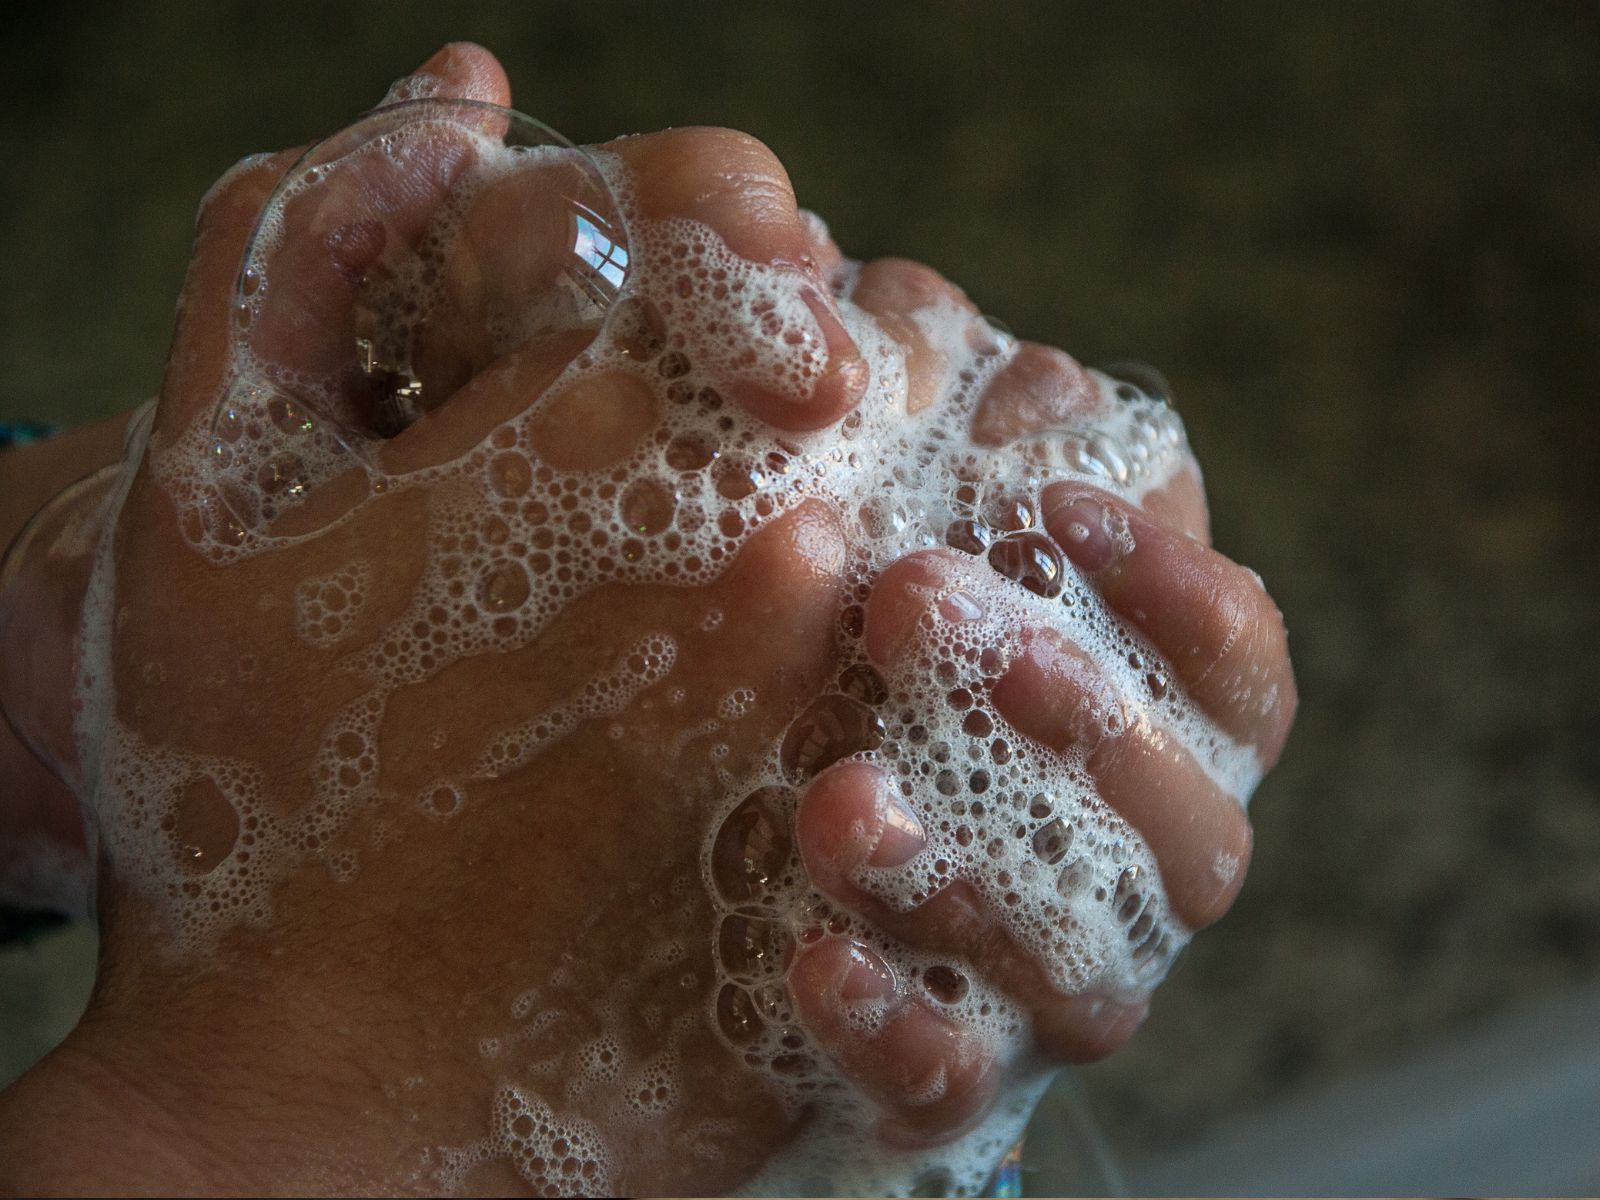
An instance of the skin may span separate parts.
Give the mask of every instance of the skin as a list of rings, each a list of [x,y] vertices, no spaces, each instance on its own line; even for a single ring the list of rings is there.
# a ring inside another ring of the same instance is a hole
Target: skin
[[[0,879],[27,842],[42,836],[68,860],[81,860],[85,852],[82,823],[70,789],[47,768],[6,721],[0,723],[0,842]],[[100,466],[114,461],[121,450],[126,418],[118,416],[21,449],[7,452],[0,494],[0,542],[9,545],[42,505],[84,476],[86,464]],[[31,696],[40,692],[42,680],[49,691],[60,693],[59,682],[71,668],[63,661],[64,632],[42,640],[33,631],[70,618],[75,606],[60,603],[49,588],[26,587],[15,590],[30,600],[26,608],[13,603],[0,612],[0,638],[8,665],[0,690],[4,711],[17,714],[32,706]],[[29,896],[14,896],[12,902],[27,903]]]
[[[371,822],[356,820],[335,847],[362,851],[360,874],[340,884],[313,858],[276,886],[267,928],[230,928],[207,956],[172,954],[172,932],[114,859],[101,869],[102,967],[88,1014],[66,1043],[0,1098],[0,1185],[22,1192],[142,1189],[235,1192],[429,1190],[419,1146],[463,1146],[482,1134],[500,1066],[478,1052],[531,981],[543,981],[540,1002],[567,1015],[528,1049],[571,1078],[573,1048],[600,1031],[604,996],[630,1012],[654,1002],[662,1021],[621,1023],[630,1062],[664,1050],[679,1015],[680,1106],[613,1165],[612,1190],[717,1193],[744,1181],[802,1126],[705,1028],[703,990],[714,911],[696,886],[705,810],[721,802],[703,786],[706,743],[683,739],[734,686],[754,686],[763,702],[719,733],[732,771],[758,758],[835,668],[832,629],[842,597],[844,529],[815,502],[766,527],[706,589],[606,585],[561,613],[529,647],[460,661],[393,696],[379,734],[384,788],[409,796],[448,766],[465,771],[509,710],[531,715],[571,694],[649,631],[676,636],[682,664],[609,723],[586,721],[525,771],[470,784],[461,816],[442,822],[415,808],[391,815],[396,835],[382,853],[366,853]],[[402,615],[421,565],[417,548],[437,494],[419,489],[373,499],[346,523],[304,543],[217,569],[192,552],[179,534],[170,498],[140,466],[117,526],[118,606],[163,618],[127,621],[113,648],[120,718],[150,742],[260,763],[279,794],[306,794],[317,735],[367,683],[295,636],[287,589],[361,555],[375,564],[354,645]],[[1149,636],[1201,707],[1270,766],[1280,753],[1296,703],[1279,615],[1255,578],[1211,549],[1197,467],[1135,509],[1108,495],[1055,484],[1035,499],[1047,532],[1124,616]],[[876,767],[846,760],[812,780],[800,803],[795,832],[806,871],[828,898],[911,944],[962,959],[1025,1006],[1041,1056],[1080,1063],[1110,1053],[1143,1018],[1143,998],[1060,995],[960,882],[917,910],[896,914],[855,881],[859,866],[905,860],[921,832],[892,809]],[[738,255],[810,274],[829,368],[798,403],[735,378],[731,398],[780,429],[821,429],[850,411],[867,385],[862,362],[832,307],[829,282],[841,255],[800,219],[784,169],[755,139],[726,130],[687,129],[611,142],[636,177],[647,216],[686,215],[712,225]],[[992,1050],[909,990],[866,946],[833,938],[798,949],[787,970],[799,1017],[827,1054],[880,1103],[883,1139],[911,1147],[945,1140],[979,1120],[993,1093]],[[1134,720],[1089,757],[1101,794],[1151,843],[1177,913],[1195,929],[1219,918],[1236,895],[1251,842],[1246,818],[1160,730]],[[204,208],[153,434],[157,446],[208,418],[226,368],[228,307],[245,239],[294,150],[232,176]],[[440,337],[435,370],[452,379],[452,398],[381,448],[392,469],[445,459],[477,443],[570,348],[537,346],[491,373],[468,335]],[[1058,630],[1021,629],[993,699],[1019,731],[1057,748],[1082,743],[1082,704],[1122,705]],[[0,618],[6,653],[37,643],[26,687],[5,683],[33,743],[59,747],[71,652],[60,634],[83,574],[24,562],[36,584]],[[1068,417],[1086,398],[1082,368],[1060,352],[1026,343],[981,401],[973,437],[998,446]],[[866,610],[866,649],[881,667],[915,651],[930,588],[941,604],[986,565],[938,550],[901,560],[876,581]],[[932,401],[942,357],[921,340],[909,313],[934,300],[967,301],[928,267],[885,259],[864,267],[853,298],[907,349],[910,411]],[[122,436],[114,423],[15,453],[0,514],[15,525],[85,465],[113,461]],[[621,459],[636,434],[630,406],[652,402],[604,388],[539,433],[544,458]],[[77,822],[70,794],[8,741],[0,744],[8,804],[0,834],[44,826],[69,841]],[[486,50],[457,44],[420,68],[446,94],[510,105],[504,73]],[[306,255],[298,301],[337,323],[352,303],[324,256]],[[180,812],[188,841],[225,850],[236,831],[226,804],[200,793]],[[870,1036],[849,1026],[840,1010],[866,995],[884,1000],[891,1016]],[[641,966],[631,949],[641,940],[683,940],[686,957],[666,968]],[[496,1194],[522,1187],[503,1163],[470,1174],[469,1190]],[[310,502],[308,522],[349,506],[337,478]],[[1104,531],[1118,517],[1134,530],[1134,550],[1117,559]],[[918,1084],[942,1069],[951,1084],[937,1103],[918,1103]],[[282,345],[313,357],[318,347],[285,332]],[[1220,853],[1240,863],[1225,881],[1211,869]],[[713,631],[700,626],[709,605],[727,614]],[[70,780],[79,767],[60,749],[56,768]]]

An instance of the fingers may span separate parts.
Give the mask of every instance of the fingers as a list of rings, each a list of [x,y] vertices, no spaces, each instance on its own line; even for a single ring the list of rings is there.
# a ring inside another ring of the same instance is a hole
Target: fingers
[[[479,160],[479,147],[464,129],[452,122],[379,112],[316,147],[296,171],[294,185],[279,195],[272,220],[254,248],[244,278],[245,303],[252,319],[244,336],[255,357],[273,379],[305,403],[349,428],[388,436],[403,426],[411,415],[399,402],[412,400],[416,372],[405,305],[415,305],[424,283],[415,275],[423,240],[458,184]]]
[[[890,1145],[912,1149],[950,1139],[975,1124],[993,1098],[996,1081],[993,1051],[984,1036],[943,1016],[929,1002],[908,997],[904,983],[874,951],[851,940],[833,938],[799,949],[787,978],[799,1015],[823,1048],[886,1112],[877,1132]]]
[[[359,137],[341,134],[318,146],[312,158],[324,173],[321,183],[284,200],[279,222],[280,246],[271,254],[270,274],[250,343],[268,364],[299,375],[334,380],[355,368],[360,338],[387,369],[408,369],[431,385],[429,399],[438,400],[471,377],[471,370],[453,371],[460,354],[405,352],[393,345],[390,329],[424,286],[410,255],[427,234],[457,183],[478,159],[471,130],[499,135],[505,131],[499,115],[455,114],[451,120],[413,123],[411,116],[391,124],[369,118],[351,129],[366,129]],[[465,100],[506,106],[511,94],[503,69],[492,54],[471,42],[446,45],[413,73],[393,84],[382,108],[403,99]],[[355,413],[352,424],[385,432],[383,413]],[[502,251],[512,242],[506,229],[521,229],[519,222],[502,221],[498,230]],[[535,241],[550,223],[547,212],[529,232]],[[536,281],[545,285],[548,272],[539,272]],[[500,216],[492,203],[481,207]]]
[[[1175,473],[1167,483],[1146,493],[1140,502],[1140,507],[1158,523],[1205,546],[1211,545],[1208,505],[1198,465],[1192,459]]]
[[[974,415],[971,435],[979,444],[993,446],[1010,445],[1035,436],[1080,427],[1088,419],[1105,411],[1113,402],[1100,377],[1057,349],[1022,341],[1010,361],[986,386]],[[1184,447],[1176,469],[1165,483],[1144,493],[1139,505],[1162,525],[1210,545],[1209,518],[1198,464]]]
[[[1228,910],[1242,885],[1252,846],[1252,829],[1237,800],[1213,783],[1188,752],[1164,730],[1125,708],[1085,654],[1052,630],[1037,630],[1028,635],[1026,648],[997,683],[992,697],[997,708],[1018,731],[1056,750],[1083,752],[1100,796],[1141,834],[1158,861],[1163,888],[1175,914],[1191,931],[1213,923]]]
[[[918,818],[901,801],[891,777],[873,764],[845,761],[819,775],[802,798],[796,813],[796,839],[811,882],[834,902],[925,953],[947,956],[960,967],[944,966],[945,977],[966,986],[962,972],[972,970],[1022,1003],[1032,1015],[1034,1040],[1046,1054],[1059,1061],[1086,1063],[1106,1056],[1132,1036],[1147,1009],[1143,1000],[1090,993],[1067,995],[1054,988],[1041,966],[1015,943],[964,883],[952,884],[921,905],[904,912],[892,908],[856,881],[864,867],[887,868],[905,864],[927,844]],[[944,989],[928,979],[924,988],[936,998]]]
[[[747,135],[724,129],[688,128],[616,140],[604,148],[620,158],[633,175],[641,215],[650,220],[685,218],[709,225],[733,253],[753,263],[792,270],[795,295],[810,317],[786,332],[798,350],[814,350],[824,359],[820,370],[794,386],[781,386],[768,375],[732,365],[725,368],[729,393],[757,417],[786,430],[814,430],[836,422],[859,403],[868,382],[868,368],[842,322],[815,256],[819,243],[814,230],[799,214],[787,174],[768,148]],[[713,352],[710,342],[690,351]]]
[[[1000,714],[1021,733],[1058,751],[1083,753],[1100,796],[1140,833],[1156,857],[1172,909],[1191,930],[1213,922],[1228,909],[1241,886],[1251,847],[1251,828],[1237,800],[1212,782],[1189,752],[1138,708],[1129,705],[1106,680],[1094,660],[1052,628],[1022,628],[1008,655],[1009,665],[994,685],[992,699]],[[948,552],[929,552],[902,559],[883,574],[867,606],[863,639],[869,656],[888,671],[917,655],[922,645],[938,635],[933,623],[971,620],[983,615],[982,585],[972,564]],[[813,827],[826,860],[839,860],[827,827]],[[891,807],[896,798],[885,795],[877,803]],[[885,828],[882,819],[871,830]]]
[[[413,286],[401,275],[460,178],[471,168],[477,149],[447,121],[431,122],[404,113],[387,126],[381,113],[318,148],[329,159],[323,175],[286,193],[254,272],[244,274],[248,345],[283,385],[307,392],[300,401],[351,429],[388,436],[453,392],[502,351],[507,314],[524,316],[561,276],[562,266],[537,231],[567,224],[567,213],[550,211],[550,197],[574,191],[509,179],[476,195],[462,232],[436,274],[443,316],[417,338],[391,329]],[[770,318],[790,322],[772,342],[804,366],[789,374],[735,364],[727,373],[729,392],[757,415],[785,429],[814,429],[836,421],[859,401],[867,381],[867,367],[842,323],[822,272],[838,269],[838,252],[816,222],[801,219],[781,165],[754,139],[719,130],[681,130],[612,144],[637,177],[640,203],[648,217],[687,217],[710,224],[736,254],[792,274],[795,307]],[[196,289],[215,347],[207,365],[214,380],[226,359],[227,327],[213,317],[258,212],[284,164],[280,158],[250,187],[226,187],[206,228],[226,230],[226,237],[205,239],[207,286]],[[508,99],[499,65],[475,46],[451,46],[390,92],[394,98],[464,97],[500,103]],[[166,416],[193,420],[174,403]]]
[[[925,335],[915,316],[924,311],[964,314],[968,319],[966,346],[980,357],[1000,352],[1005,343],[962,291],[931,268],[905,259],[879,259],[863,266],[850,299],[873,316],[906,351],[908,383],[907,411],[915,414],[949,390],[946,376],[950,366],[945,349]],[[1063,352],[1032,342],[1019,342],[1011,358],[986,386],[973,417],[970,436],[981,446],[1003,446],[1029,436],[1078,423],[1105,403],[1096,378]]]
[[[197,250],[196,269],[208,280],[203,294],[186,302],[208,344],[205,372],[171,379],[163,419],[186,426],[215,417],[217,439],[226,445],[215,482],[231,516],[281,535],[310,532],[340,515],[367,494],[365,471],[352,467],[348,450],[391,471],[417,470],[463,452],[541,391],[594,333],[573,320],[546,328],[535,319],[547,309],[569,316],[556,283],[573,252],[569,206],[604,188],[580,154],[530,156],[473,195],[466,214],[448,212],[452,237],[439,229],[465,177],[511,120],[498,110],[388,109],[377,112],[318,145],[280,186],[284,155],[272,161],[272,175],[220,189],[202,227],[225,230],[218,251]],[[503,105],[510,97],[500,65],[478,46],[449,45],[390,91],[390,99],[466,100]],[[471,383],[474,402],[396,445],[387,441]],[[280,189],[241,274],[235,274],[272,186]],[[485,367],[514,350],[528,351],[493,380],[477,379]],[[239,536],[215,502],[201,497],[225,541]],[[251,351],[248,364],[234,358],[235,338]],[[241,303],[220,299],[237,278]],[[224,386],[232,389],[220,406],[215,398]]]
[[[916,413],[948,391],[948,334],[942,346],[925,336],[916,315],[941,309],[969,315],[966,346],[980,359],[1012,349],[1005,363],[985,382],[970,424],[970,437],[980,446],[1013,448],[1022,458],[1052,461],[1059,452],[1054,442],[1064,433],[1082,430],[1094,418],[1108,414],[1116,402],[1131,403],[1141,398],[1137,388],[1089,370],[1060,350],[1034,342],[1016,341],[996,331],[959,289],[930,268],[907,260],[881,259],[862,267],[850,299],[868,312],[907,352],[908,412]],[[1155,520],[1209,545],[1209,521],[1199,467],[1180,439],[1161,451],[1176,455],[1169,478],[1159,487],[1146,489],[1139,503]],[[1167,395],[1164,380],[1154,393]]]
[[[864,616],[863,643],[871,660],[881,665],[893,664],[906,653],[908,641],[918,635],[918,628],[928,611],[929,597],[936,597],[938,618],[953,621],[971,619],[982,611],[976,598],[960,586],[969,571],[951,554],[935,551],[910,555],[894,563],[878,578]]]
[[[735,254],[756,263],[779,263],[809,270],[812,239],[800,217],[788,175],[771,151],[755,138],[731,129],[692,127],[617,139],[603,147],[621,157],[636,178],[641,215],[652,220],[688,218],[711,226]]]
[[[541,397],[590,338],[585,333],[541,339],[474,376],[451,395],[449,403],[427,408],[414,423],[376,447],[375,458],[385,472],[401,475],[453,460],[472,450],[495,425],[510,420],[527,407],[530,397]],[[629,447],[654,409],[654,396],[640,394],[635,381],[607,376],[578,384],[541,415],[536,430],[536,450],[557,466],[585,468],[611,461]],[[303,519],[314,529],[341,510],[341,499],[331,496],[322,504],[314,495]],[[558,421],[563,412],[574,416],[571,425]]]
[[[1209,548],[1157,523],[1134,507],[1104,494],[1067,483],[1046,487],[1041,500],[1047,530],[1115,611],[1138,627],[1164,656],[1190,697],[1233,738],[1255,746],[1262,763],[1269,768],[1280,754],[1298,704],[1282,618],[1256,575]]]
[[[1251,847],[1251,828],[1237,800],[1214,784],[1187,750],[1114,691],[1092,659],[1053,628],[1023,629],[1006,671],[994,685],[994,705],[1018,731],[1056,750],[1083,752],[1101,796],[1144,837],[1157,858],[1175,912],[1191,930],[1212,923],[1229,908],[1242,882]],[[869,655],[885,667],[912,653],[931,632],[925,625],[930,601],[941,620],[969,619],[979,609],[969,564],[945,552],[931,552],[904,559],[885,572],[867,608],[864,638]]]
[[[396,281],[392,296],[379,294],[367,302],[375,318],[402,313],[418,289],[427,293],[426,314],[409,328],[409,372],[420,383],[420,407],[430,412],[497,359],[582,330],[593,338],[621,280],[604,278],[574,247],[575,230],[587,222],[593,238],[614,247],[620,221],[591,162],[574,149],[560,154],[548,149],[541,157],[519,161],[514,169],[477,184],[438,261],[419,263],[434,282],[421,288],[408,270]]]

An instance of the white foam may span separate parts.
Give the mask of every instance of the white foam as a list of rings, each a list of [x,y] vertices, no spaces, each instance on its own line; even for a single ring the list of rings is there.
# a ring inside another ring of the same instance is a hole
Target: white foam
[[[325,648],[336,644],[353,632],[353,624],[364,606],[372,569],[371,562],[359,559],[330,574],[306,580],[296,587],[294,597],[297,633],[311,646]]]
[[[498,1158],[509,1159],[538,1196],[607,1195],[610,1191],[610,1156],[605,1140],[592,1124],[572,1117],[560,1118],[537,1096],[522,1088],[507,1086],[500,1088],[494,1100],[490,1135],[468,1147],[444,1151],[437,1181],[444,1191],[460,1190],[469,1171],[482,1162]]]

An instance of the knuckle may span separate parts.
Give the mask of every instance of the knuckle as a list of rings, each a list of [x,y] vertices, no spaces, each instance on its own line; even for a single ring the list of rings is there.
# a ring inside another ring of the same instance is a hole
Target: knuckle
[[[725,127],[699,127],[685,132],[699,141],[700,148],[712,152],[754,174],[764,174],[782,177],[787,183],[787,175],[774,152],[757,137],[739,130]]]
[[[786,172],[773,151],[757,138],[741,131],[722,127],[698,126],[671,130],[661,135],[664,140],[662,148],[683,163],[690,164],[717,184],[718,190],[735,187],[753,187],[766,192],[778,191],[793,199],[792,189]]]
[[[1257,621],[1257,605],[1238,587],[1225,584],[1216,589],[1207,616],[1203,636],[1191,651],[1191,681],[1196,686],[1209,681],[1216,675],[1235,663],[1240,649],[1248,646]]]
[[[244,157],[223,173],[202,197],[196,213],[196,232],[203,233],[221,227],[254,220],[271,191],[286,164],[284,154],[258,153]]]
[[[972,307],[963,293],[934,268],[910,259],[891,257],[874,259],[862,268],[856,288],[858,304],[862,293],[888,307],[904,311],[913,311],[934,305],[942,299],[949,299],[968,309]]]
[[[714,170],[715,188],[726,196],[736,214],[742,214],[744,220],[755,224],[784,226],[799,235],[800,225],[796,200],[787,174],[774,155],[760,142],[743,134],[731,135]]]

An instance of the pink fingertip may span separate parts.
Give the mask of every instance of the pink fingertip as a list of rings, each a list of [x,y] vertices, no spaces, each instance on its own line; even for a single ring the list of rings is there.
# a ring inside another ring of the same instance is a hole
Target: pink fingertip
[[[878,841],[867,859],[868,864],[877,867],[897,867],[909,861],[926,847],[926,835],[918,818],[900,799],[884,790],[880,790],[879,813],[882,823]]]
[[[979,601],[968,593],[963,591],[955,591],[944,597],[939,603],[939,613],[947,620],[953,622],[963,622],[979,619],[984,616],[986,611]]]
[[[880,1002],[892,998],[897,990],[893,969],[873,952],[858,944],[852,943],[848,954],[847,965],[838,986],[839,999],[844,1003]]]

